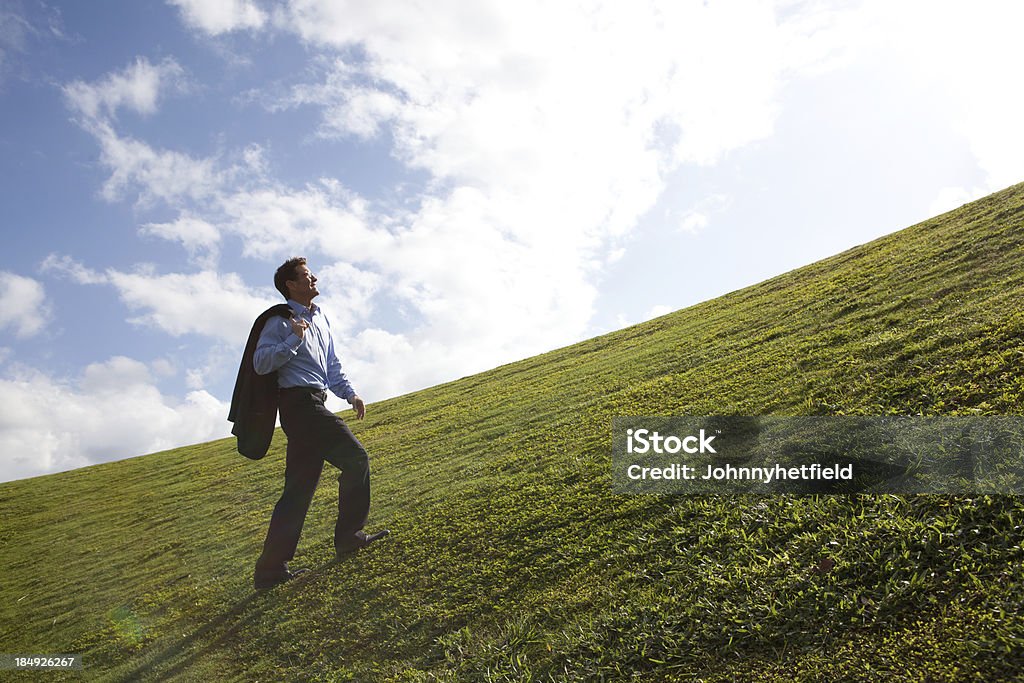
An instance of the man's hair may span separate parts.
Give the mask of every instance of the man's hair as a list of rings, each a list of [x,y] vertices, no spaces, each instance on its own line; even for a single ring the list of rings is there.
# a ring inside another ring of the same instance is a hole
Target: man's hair
[[[296,271],[299,266],[307,264],[306,258],[302,257],[293,257],[281,265],[274,274],[274,284],[276,288],[287,300],[290,296],[286,283],[288,281],[293,281],[297,279],[297,275]]]

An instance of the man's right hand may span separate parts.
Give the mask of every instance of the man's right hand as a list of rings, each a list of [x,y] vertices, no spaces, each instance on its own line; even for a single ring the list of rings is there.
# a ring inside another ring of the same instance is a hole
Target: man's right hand
[[[293,332],[299,339],[303,339],[305,330],[307,329],[309,324],[306,320],[292,316],[290,320],[291,327]]]

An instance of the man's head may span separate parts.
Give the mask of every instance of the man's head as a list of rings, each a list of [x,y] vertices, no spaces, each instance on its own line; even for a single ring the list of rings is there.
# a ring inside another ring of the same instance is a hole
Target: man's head
[[[277,270],[274,277],[274,283],[277,290],[287,299],[291,299],[301,303],[307,303],[319,294],[316,285],[317,279],[308,268],[304,257],[295,257],[282,264]]]

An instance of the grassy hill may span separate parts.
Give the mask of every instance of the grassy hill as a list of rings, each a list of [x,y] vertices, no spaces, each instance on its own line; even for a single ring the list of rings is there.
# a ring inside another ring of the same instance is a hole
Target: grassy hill
[[[313,567],[311,575],[259,595],[251,589],[251,571],[284,477],[281,434],[265,461],[247,462],[224,440],[0,486],[0,651],[11,653],[83,652],[88,680],[383,681],[693,681],[1008,681],[1024,669],[1024,501],[1016,497],[888,496],[615,496],[610,483],[611,418],[624,415],[770,414],[1018,415],[1024,393],[1024,185],[1018,185],[942,216],[743,290],[635,326],[447,384],[373,405],[365,422],[349,422],[371,452],[374,500],[370,528],[391,527],[391,538],[339,564],[329,564],[336,488],[327,468],[293,565]]]

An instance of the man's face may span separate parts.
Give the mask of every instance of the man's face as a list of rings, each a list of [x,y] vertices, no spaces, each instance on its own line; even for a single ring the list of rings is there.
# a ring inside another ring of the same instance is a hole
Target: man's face
[[[286,282],[290,294],[292,299],[299,301],[307,299],[311,299],[320,293],[316,287],[317,279],[305,264],[296,267],[296,278]]]

